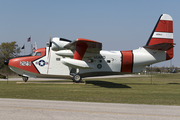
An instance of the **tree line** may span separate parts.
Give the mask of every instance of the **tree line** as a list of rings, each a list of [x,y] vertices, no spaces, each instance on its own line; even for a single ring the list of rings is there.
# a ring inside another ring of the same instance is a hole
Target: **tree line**
[[[21,50],[17,43],[15,42],[17,41],[12,41],[14,42],[4,42],[0,44],[0,74],[3,75],[8,75],[6,74],[11,75],[15,75],[15,73],[9,69],[10,68],[6,65],[4,65],[4,61],[7,60],[8,60],[15,57],[19,56],[19,55],[21,51]]]

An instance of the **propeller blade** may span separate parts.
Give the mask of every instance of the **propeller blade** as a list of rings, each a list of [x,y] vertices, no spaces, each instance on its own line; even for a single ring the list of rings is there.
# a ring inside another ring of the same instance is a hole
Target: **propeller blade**
[[[51,37],[50,35],[49,46],[48,52],[48,56],[49,58],[50,48],[52,45]]]

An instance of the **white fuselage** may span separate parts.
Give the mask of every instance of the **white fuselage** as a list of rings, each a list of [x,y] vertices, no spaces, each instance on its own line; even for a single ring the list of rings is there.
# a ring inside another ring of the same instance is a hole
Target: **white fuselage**
[[[166,60],[166,52],[157,50],[146,49],[142,47],[138,49],[132,50],[132,57],[127,56],[120,51],[100,51],[100,54],[96,54],[92,55],[89,57],[84,57],[83,60],[84,61],[94,66],[93,68],[89,69],[78,69],[78,72],[84,77],[98,75],[120,74],[131,73],[136,73],[141,72],[144,67],[151,64],[165,60]],[[43,57],[34,61],[33,63],[36,67],[38,70],[40,74],[30,73],[25,71],[23,74],[24,76],[39,77],[50,77],[67,78],[71,77],[70,73],[72,69],[72,67],[68,67],[68,66],[63,64],[61,60],[65,58],[68,59],[73,59],[70,57],[64,57],[54,54],[57,53],[51,50],[49,56],[48,55],[47,56],[48,52],[46,48],[46,56]],[[41,60],[45,61],[45,65],[40,65]],[[127,67],[132,69],[133,70],[129,71],[123,70],[127,68]],[[126,61],[126,57],[128,58]],[[126,66],[126,64],[130,65]]]
[[[10,67],[11,69],[20,75],[30,77],[39,77],[44,78],[42,77],[59,78],[72,78],[72,73],[76,73],[77,72],[83,76],[81,77],[95,76],[104,75],[121,74],[132,73],[136,73],[141,72],[144,67],[151,64],[162,61],[166,60],[166,53],[167,52],[158,50],[146,49],[142,47],[138,48],[140,49],[137,49],[129,51],[100,51],[100,54],[86,54],[82,61],[91,66],[88,68],[85,67],[81,69],[73,68],[68,66],[63,63],[63,59],[68,60],[73,60],[71,55],[71,54],[67,57],[57,55],[55,51],[51,50],[48,56],[48,48],[46,48],[46,55],[35,60],[32,63],[38,71],[40,73],[35,73],[31,72],[11,66]],[[75,65],[74,61],[71,63]],[[68,54],[69,50],[67,50]]]

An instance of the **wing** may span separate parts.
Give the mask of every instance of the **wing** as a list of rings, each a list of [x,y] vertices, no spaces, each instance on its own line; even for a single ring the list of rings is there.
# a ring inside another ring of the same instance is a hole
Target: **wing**
[[[76,40],[72,42],[67,44],[67,45],[64,46],[64,48],[74,50],[74,55],[73,59],[79,60],[83,60],[82,59],[85,53],[86,52],[98,54],[100,51],[101,49],[102,51],[102,43],[95,41],[87,39],[81,38],[80,38],[76,39]]]

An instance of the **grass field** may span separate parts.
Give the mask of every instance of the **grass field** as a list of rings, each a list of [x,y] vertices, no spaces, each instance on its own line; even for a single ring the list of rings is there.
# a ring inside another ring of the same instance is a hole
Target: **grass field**
[[[121,103],[144,104],[149,104],[172,105],[180,105],[180,74],[161,74],[157,75],[153,75],[152,80],[152,85],[151,82],[151,76],[146,76],[118,78],[95,79],[87,79],[85,85],[79,84],[18,84],[14,81],[4,82],[0,82],[0,98],[7,98],[30,99],[35,99],[54,100],[77,101],[96,102],[117,103]]]

